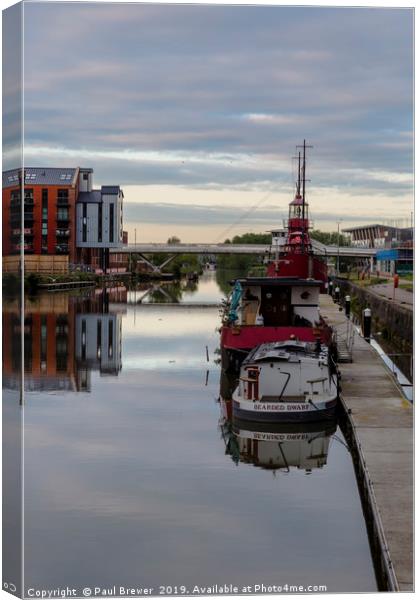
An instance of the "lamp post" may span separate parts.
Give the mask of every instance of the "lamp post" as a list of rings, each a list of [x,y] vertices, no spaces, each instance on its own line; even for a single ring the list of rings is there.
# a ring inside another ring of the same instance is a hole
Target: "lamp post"
[[[340,224],[342,220],[343,219],[339,219],[337,222],[338,229],[337,248],[337,274],[339,277],[340,273]]]

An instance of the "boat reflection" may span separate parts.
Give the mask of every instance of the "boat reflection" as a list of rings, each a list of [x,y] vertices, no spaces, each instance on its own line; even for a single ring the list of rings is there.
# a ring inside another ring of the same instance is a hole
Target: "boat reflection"
[[[27,299],[25,303],[24,320],[24,354],[23,358],[25,391],[91,391],[91,371],[97,371],[102,375],[118,375],[121,370],[122,312],[120,308],[114,309],[112,302],[120,302],[121,289],[115,297],[114,290],[107,288],[100,288],[82,296],[74,296],[67,294],[42,294],[33,299]],[[21,325],[17,302],[10,302],[3,305],[3,387],[7,389],[18,389],[20,384],[20,370],[21,366],[20,345]]]
[[[226,400],[220,398],[221,413],[220,427],[226,450],[236,464],[242,462],[273,471],[280,470],[287,473],[293,468],[310,473],[314,469],[322,469],[327,463],[330,440],[338,427],[335,421],[308,423],[286,423],[282,424],[256,423],[236,419],[232,414],[232,400]]]

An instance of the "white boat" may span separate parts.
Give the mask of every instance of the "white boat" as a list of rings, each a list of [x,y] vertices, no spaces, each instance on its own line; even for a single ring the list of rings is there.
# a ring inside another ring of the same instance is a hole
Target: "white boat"
[[[321,469],[326,465],[327,461],[330,439],[336,430],[336,423],[333,419],[323,422],[319,421],[311,424],[275,424],[269,425],[248,423],[243,425],[233,423],[232,433],[235,437],[237,446],[237,453],[241,462],[250,463],[261,468],[272,470],[280,469],[287,473],[293,468],[310,472],[314,469]]]
[[[241,366],[238,384],[233,393],[233,414],[237,419],[259,422],[286,422],[323,420],[334,417],[338,397],[337,384],[337,376],[327,347],[319,343],[301,342],[294,339],[282,342],[262,344],[253,349],[246,357]]]

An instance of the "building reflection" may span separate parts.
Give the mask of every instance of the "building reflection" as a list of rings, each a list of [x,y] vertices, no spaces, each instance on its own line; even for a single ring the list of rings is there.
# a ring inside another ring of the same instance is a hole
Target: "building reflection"
[[[122,367],[121,356],[122,334],[122,313],[112,304],[123,302],[125,288],[103,288],[94,291],[82,297],[77,297],[66,294],[42,294],[33,299],[26,299],[23,324],[24,360],[24,391],[91,391],[91,371],[97,371],[102,375],[118,375]],[[20,347],[21,325],[17,301],[6,301],[3,306],[3,387],[10,389],[18,389],[20,384]]]
[[[273,471],[289,472],[294,468],[310,473],[314,469],[320,469],[326,465],[331,436],[335,433],[337,426],[335,422],[328,422],[285,424],[253,423],[236,420],[232,413],[231,401],[220,398],[221,412],[220,426],[225,446],[225,450],[236,464],[245,463]]]

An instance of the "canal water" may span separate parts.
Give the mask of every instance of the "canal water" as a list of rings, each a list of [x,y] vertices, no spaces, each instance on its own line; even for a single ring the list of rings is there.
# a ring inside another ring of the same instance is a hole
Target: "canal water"
[[[171,283],[132,291],[118,288],[104,295],[100,290],[79,296],[66,294],[43,295],[28,301],[25,316],[25,357],[24,446],[25,590],[59,588],[110,588],[153,588],[154,595],[163,592],[191,593],[205,587],[231,585],[254,592],[269,586],[326,586],[328,592],[369,592],[377,589],[362,510],[351,458],[340,430],[332,424],[309,429],[276,431],[240,430],[229,422],[229,407],[219,401],[220,377],[218,326],[220,321],[218,306],[230,276],[206,272],[198,284],[181,287]],[[5,346],[6,385],[13,388],[13,348]],[[6,309],[6,325],[17,316],[12,306]]]

